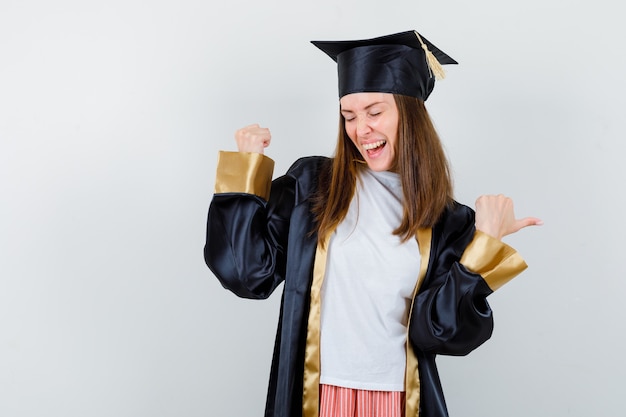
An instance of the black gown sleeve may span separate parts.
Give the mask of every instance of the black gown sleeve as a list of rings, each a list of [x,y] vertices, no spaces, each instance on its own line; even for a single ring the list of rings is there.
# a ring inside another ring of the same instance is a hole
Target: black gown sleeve
[[[290,216],[294,205],[294,178],[286,176],[273,180],[268,201],[254,194],[232,192],[214,194],[209,208],[204,255],[206,263],[224,287],[242,298],[263,299],[269,297],[276,287],[284,280]]]
[[[433,229],[432,245],[427,273],[413,304],[409,332],[410,340],[414,348],[426,353],[456,355],[466,355],[491,337],[493,329],[493,320],[492,311],[486,299],[493,291],[480,274],[469,271],[460,261],[464,251],[475,235],[474,212],[468,207],[456,204],[453,209],[446,211],[443,217]]]

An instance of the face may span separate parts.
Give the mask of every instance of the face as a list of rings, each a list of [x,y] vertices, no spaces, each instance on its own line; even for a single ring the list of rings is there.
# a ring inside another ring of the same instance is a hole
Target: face
[[[386,93],[354,93],[343,96],[340,100],[341,112],[345,120],[345,129],[349,137],[359,151],[372,171],[384,171],[393,170],[395,162],[399,114],[393,95]]]

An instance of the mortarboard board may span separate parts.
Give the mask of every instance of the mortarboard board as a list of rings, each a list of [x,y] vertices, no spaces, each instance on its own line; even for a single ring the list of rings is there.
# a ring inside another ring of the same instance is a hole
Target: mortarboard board
[[[432,91],[436,78],[444,78],[442,64],[457,64],[457,62],[439,49],[416,31],[408,31],[390,35],[370,39],[346,41],[311,41],[314,45],[323,51],[337,63],[338,73],[339,97],[355,92],[383,92],[411,96],[425,101]]]

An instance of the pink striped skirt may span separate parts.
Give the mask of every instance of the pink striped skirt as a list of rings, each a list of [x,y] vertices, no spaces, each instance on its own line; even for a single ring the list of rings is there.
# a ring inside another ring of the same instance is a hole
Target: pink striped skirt
[[[360,390],[329,385],[320,384],[320,417],[403,417],[405,406],[405,392]]]

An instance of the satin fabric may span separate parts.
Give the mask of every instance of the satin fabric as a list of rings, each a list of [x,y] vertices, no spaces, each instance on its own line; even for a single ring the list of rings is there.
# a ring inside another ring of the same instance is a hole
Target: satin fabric
[[[432,72],[423,47],[427,48],[441,65],[452,64],[457,64],[457,62],[415,31],[407,31],[370,39],[335,41],[311,41],[314,45],[323,51],[337,63],[339,98],[351,93],[362,92],[384,92],[405,95],[415,97],[425,101],[432,91],[435,83],[435,77]]]
[[[269,198],[271,184],[264,179],[272,176],[274,166],[274,162],[270,159],[265,157],[261,154],[255,153],[247,153],[246,163],[241,163],[240,153],[236,152],[220,152],[218,162],[220,169],[219,175],[216,178],[215,193],[222,193],[227,192],[231,187],[235,187],[240,192],[257,195],[265,200]]]
[[[256,195],[231,191],[215,194],[209,208],[206,245],[204,253],[207,264],[224,287],[242,297],[259,299],[268,297],[284,281],[284,286],[268,389],[265,417],[301,417],[303,408],[303,379],[311,285],[317,244],[309,198],[315,189],[319,171],[327,168],[328,158],[309,157],[298,160],[285,175],[273,181],[268,201]],[[476,237],[483,238],[474,228],[474,212],[466,206],[455,204],[442,217],[433,229],[426,275],[413,301],[408,332],[410,344],[418,360],[419,380],[419,417],[444,417],[448,415],[435,360],[437,354],[465,355],[488,339],[492,335],[493,319],[486,297],[493,291],[478,270],[472,271],[458,261]],[[493,251],[489,246],[504,247],[501,242],[489,238],[487,246],[473,248],[490,252],[466,254],[469,259],[489,258],[493,261],[483,263],[496,266],[503,251]],[[508,276],[507,281],[526,267],[523,261]]]
[[[423,50],[401,45],[377,45],[353,48],[337,56],[339,96],[360,92],[383,92],[411,96],[426,101],[435,86],[435,77],[429,73],[429,69],[425,64],[425,58]]]

